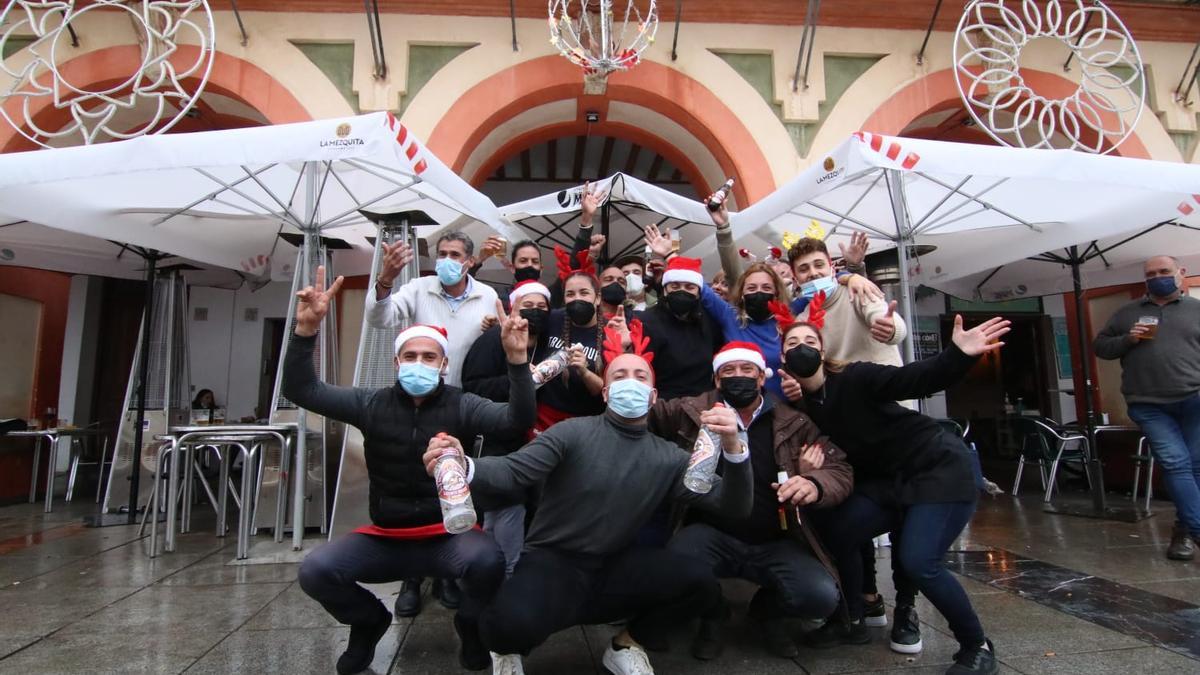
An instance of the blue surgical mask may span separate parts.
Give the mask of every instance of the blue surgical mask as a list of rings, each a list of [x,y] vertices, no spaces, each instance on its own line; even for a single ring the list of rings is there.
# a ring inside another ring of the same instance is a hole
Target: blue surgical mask
[[[407,394],[417,397],[428,395],[439,385],[441,373],[440,369],[420,363],[404,363],[399,366],[397,378],[400,385]]]
[[[801,285],[801,295],[806,298],[811,298],[821,291],[825,291],[827,298],[832,296],[839,286],[837,279],[832,276],[828,277],[820,277]]]
[[[462,279],[464,272],[463,264],[450,258],[438,258],[435,268],[438,278],[441,283],[446,286],[451,286],[458,283]]]
[[[1147,280],[1146,283],[1149,293],[1153,296],[1162,298],[1169,297],[1177,291],[1178,287],[1174,276],[1166,276],[1164,277],[1157,277]]]
[[[617,380],[608,386],[608,408],[617,415],[626,419],[637,419],[646,415],[649,410],[651,397],[653,390],[650,386],[633,379]]]

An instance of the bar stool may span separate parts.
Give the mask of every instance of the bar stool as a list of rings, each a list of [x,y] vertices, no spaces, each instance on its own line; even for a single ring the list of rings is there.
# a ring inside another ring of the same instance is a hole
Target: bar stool
[[[1153,491],[1154,458],[1150,450],[1149,441],[1145,436],[1141,436],[1138,443],[1137,453],[1133,457],[1135,468],[1132,495],[1132,501],[1136,503],[1138,501],[1140,477],[1143,464],[1147,467],[1145,491],[1145,509],[1149,512]]]

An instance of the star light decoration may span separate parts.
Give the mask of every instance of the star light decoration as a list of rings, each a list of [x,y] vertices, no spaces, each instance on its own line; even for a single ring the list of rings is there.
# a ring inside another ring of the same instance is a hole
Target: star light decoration
[[[550,43],[561,55],[582,68],[585,79],[585,94],[601,94],[605,93],[607,77],[613,72],[630,69],[640,62],[642,52],[654,42],[658,24],[656,0],[626,0],[619,25],[615,21],[614,5],[619,4],[619,0],[548,0],[548,22],[550,33]]]
[[[12,81],[0,94],[0,115],[25,138],[42,147],[70,144],[73,139],[85,144],[165,132],[184,118],[193,107],[207,84],[215,56],[215,26],[208,0],[96,0],[86,3],[73,0],[9,0],[0,16],[0,53],[8,53],[9,40],[33,42],[0,63],[0,70]],[[94,11],[93,19],[108,27],[115,12],[126,17],[133,28],[141,56],[136,70],[100,84],[76,82],[62,69],[69,60],[90,58],[73,50],[68,25],[83,26],[83,16]],[[180,50],[181,43],[197,47],[195,58],[184,55]],[[55,128],[45,128],[47,120],[53,120]]]

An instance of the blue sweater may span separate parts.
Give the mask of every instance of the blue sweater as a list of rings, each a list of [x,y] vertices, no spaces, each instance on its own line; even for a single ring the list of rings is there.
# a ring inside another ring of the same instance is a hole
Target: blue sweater
[[[709,317],[720,326],[727,342],[742,341],[754,343],[762,350],[768,367],[775,372],[766,380],[766,389],[782,399],[783,395],[780,378],[778,374],[781,364],[780,352],[781,348],[780,336],[775,318],[771,315],[763,321],[750,320],[743,326],[739,320],[736,309],[721,298],[706,283],[701,290],[701,305]]]

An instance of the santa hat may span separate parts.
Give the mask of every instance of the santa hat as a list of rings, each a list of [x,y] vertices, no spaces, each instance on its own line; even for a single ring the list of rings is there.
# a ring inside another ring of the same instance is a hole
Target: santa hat
[[[515,285],[509,295],[510,306],[515,306],[520,299],[525,296],[531,294],[539,294],[546,298],[548,302],[551,300],[551,294],[548,288],[536,280],[526,280]]]
[[[440,345],[444,354],[448,353],[449,348],[447,332],[445,328],[439,326],[423,325],[418,324],[410,327],[400,332],[395,341],[395,352],[398,354],[406,342],[415,338],[428,338],[433,340]]]
[[[740,341],[734,341],[727,344],[716,353],[713,359],[713,372],[715,373],[725,364],[737,361],[746,361],[759,367],[769,377],[773,376],[773,371],[767,367],[765,359],[759,346],[753,343]]]
[[[701,270],[701,259],[676,256],[669,260],[661,281],[665,287],[666,283],[676,282],[691,283],[703,287],[704,279]]]

